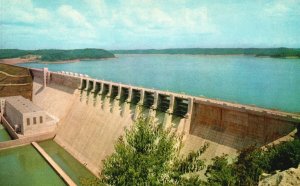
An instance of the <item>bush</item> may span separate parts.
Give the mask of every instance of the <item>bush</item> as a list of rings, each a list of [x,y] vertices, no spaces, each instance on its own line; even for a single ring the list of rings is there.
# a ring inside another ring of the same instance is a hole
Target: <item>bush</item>
[[[215,185],[228,186],[232,186],[236,184],[237,178],[235,175],[234,169],[233,166],[228,163],[228,160],[226,155],[222,156],[213,158],[213,164],[208,166],[208,167],[205,174],[208,178],[207,181],[207,185]]]
[[[100,176],[102,182],[111,185],[190,185],[202,183],[200,179],[197,175],[187,176],[190,173],[194,173],[203,169],[204,167],[204,162],[199,158],[209,145],[205,145],[197,151],[189,154],[185,157],[178,156],[181,148],[182,139],[169,129],[164,129],[163,125],[154,123],[152,119],[140,117],[133,125],[130,129],[125,131],[125,137],[120,137],[115,145],[115,152],[105,160],[103,162],[104,166]]]
[[[245,149],[241,151],[234,163],[230,164],[229,165],[227,156],[223,156],[214,158],[212,164],[208,166],[206,173],[208,185],[258,185],[260,175],[264,172],[268,173],[272,173],[277,170],[286,170],[292,167],[297,167],[300,163],[300,140],[297,138],[291,141],[282,142],[276,145],[269,146],[264,150],[259,148],[251,147]]]
[[[277,145],[268,147],[267,151],[268,151],[267,157],[268,155],[269,161],[270,162],[268,162],[270,166],[268,170],[266,170],[270,173],[276,170],[286,170],[292,167],[297,168],[300,163],[300,140],[298,139],[294,139],[296,140],[283,142]]]

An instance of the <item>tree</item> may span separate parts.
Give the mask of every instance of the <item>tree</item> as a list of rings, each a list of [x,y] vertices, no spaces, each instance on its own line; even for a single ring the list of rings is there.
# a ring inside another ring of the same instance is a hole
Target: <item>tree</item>
[[[231,186],[236,185],[237,178],[235,175],[233,164],[229,164],[228,161],[228,157],[225,155],[219,157],[219,156],[212,159],[213,162],[214,163],[208,166],[205,174],[207,177],[207,185],[211,185],[211,186],[215,185],[226,186]]]
[[[152,118],[139,117],[132,127],[125,130],[125,137],[120,137],[115,145],[115,152],[105,160],[103,162],[103,169],[100,176],[101,181],[106,184],[113,185],[187,185],[200,184],[201,180],[197,175],[189,176],[189,173],[194,173],[203,169],[204,167],[204,162],[199,159],[201,155],[206,149],[209,146],[206,144],[197,151],[189,154],[185,157],[179,156],[179,153],[182,146],[182,138],[170,129],[164,129],[164,125],[155,123]]]
[[[300,162],[300,140],[296,137],[294,140],[282,142],[275,145],[267,146],[263,149],[252,146],[242,150],[234,161],[233,163],[229,164],[227,156],[216,157],[212,159],[213,163],[209,165],[205,174],[207,177],[207,185],[238,185],[242,186],[247,185],[258,185],[260,175],[264,172],[271,174],[278,170],[286,170],[292,167],[297,168]]]

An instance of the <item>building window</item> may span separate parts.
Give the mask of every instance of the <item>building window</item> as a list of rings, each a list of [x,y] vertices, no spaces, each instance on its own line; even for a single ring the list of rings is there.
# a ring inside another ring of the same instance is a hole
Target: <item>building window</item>
[[[36,117],[34,117],[33,120],[33,124],[36,124]]]
[[[42,124],[43,123],[43,119],[41,115],[40,117],[40,123]]]
[[[27,118],[27,126],[31,125],[30,124],[30,118]]]

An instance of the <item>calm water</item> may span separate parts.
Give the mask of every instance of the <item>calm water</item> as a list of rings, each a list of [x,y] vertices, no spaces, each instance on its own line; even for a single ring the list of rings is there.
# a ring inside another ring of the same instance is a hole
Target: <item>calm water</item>
[[[11,149],[4,150],[0,150],[0,185],[7,186],[13,185],[24,186],[55,186],[66,185],[63,181],[43,158],[31,145],[26,145],[28,146],[24,146]]]
[[[0,142],[11,140],[11,138],[7,131],[6,130],[1,124],[0,122]]]
[[[76,184],[80,185],[80,179],[85,178],[95,178],[95,176],[91,174],[88,170],[67,152],[61,147],[58,144],[51,140],[47,140],[49,141],[40,142],[39,144],[48,154],[66,173]]]
[[[259,58],[248,56],[218,56],[184,55],[118,55],[118,58],[105,60],[87,61],[82,61],[77,63],[65,64],[40,64],[36,63],[22,64],[22,66],[40,68],[47,67],[52,71],[68,71],[87,74],[95,78],[108,80],[146,87],[188,94],[196,96],[202,96],[246,104],[256,105],[261,107],[270,108],[293,112],[300,112],[300,59],[289,59]]]

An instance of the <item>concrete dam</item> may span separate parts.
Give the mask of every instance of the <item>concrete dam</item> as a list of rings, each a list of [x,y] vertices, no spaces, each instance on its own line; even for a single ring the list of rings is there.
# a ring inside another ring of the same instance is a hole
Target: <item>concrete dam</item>
[[[34,81],[32,99],[34,103],[59,119],[58,127],[54,140],[96,175],[101,171],[103,160],[114,151],[114,144],[120,135],[124,135],[124,128],[129,127],[140,114],[154,117],[157,122],[162,122],[166,127],[170,127],[178,133],[184,136],[183,154],[196,149],[208,141],[210,145],[204,155],[207,159],[224,153],[234,156],[237,151],[252,145],[263,146],[285,137],[294,131],[300,120],[299,115],[283,112],[209,99],[133,86],[100,80],[72,73],[60,72],[53,72],[37,69],[30,69]]]

